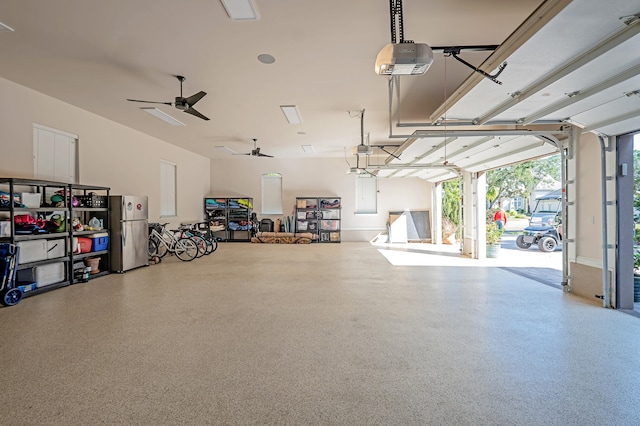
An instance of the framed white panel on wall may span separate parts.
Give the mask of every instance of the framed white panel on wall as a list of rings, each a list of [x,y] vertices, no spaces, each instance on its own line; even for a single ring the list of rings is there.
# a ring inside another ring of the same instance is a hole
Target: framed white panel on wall
[[[282,175],[278,173],[267,173],[262,175],[262,214],[282,214]]]
[[[164,160],[160,160],[160,217],[173,217],[177,215],[177,165],[173,163]]]
[[[33,140],[34,178],[46,180],[50,180],[71,183],[78,183],[77,146],[78,136],[59,130],[36,124],[33,124]]]
[[[356,175],[356,193],[355,214],[377,214],[377,194],[378,188],[377,181],[377,177],[367,174],[365,175]]]

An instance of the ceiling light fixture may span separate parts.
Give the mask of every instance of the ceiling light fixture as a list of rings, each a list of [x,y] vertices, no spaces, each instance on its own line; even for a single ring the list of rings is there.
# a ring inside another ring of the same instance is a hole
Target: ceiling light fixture
[[[154,107],[142,107],[140,109],[148,113],[161,120],[174,126],[184,126],[186,125],[173,117]]]
[[[286,118],[290,125],[291,124],[302,124],[302,120],[296,106],[294,105],[281,105],[280,107]]]
[[[304,152],[309,153],[314,152],[313,147],[312,145],[301,145],[302,148]]]
[[[257,10],[252,0],[220,0],[230,18],[233,20],[258,20],[258,15]]]
[[[14,32],[14,29],[5,24],[1,22],[0,23],[0,32],[7,31]]]
[[[228,147],[224,146],[215,146],[215,148],[230,154],[234,155],[237,153]]]

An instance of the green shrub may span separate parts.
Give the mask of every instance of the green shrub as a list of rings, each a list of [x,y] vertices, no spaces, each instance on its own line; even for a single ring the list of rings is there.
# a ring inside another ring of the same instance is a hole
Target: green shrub
[[[486,244],[491,245],[498,244],[502,235],[503,231],[499,229],[497,225],[493,222],[486,225]]]

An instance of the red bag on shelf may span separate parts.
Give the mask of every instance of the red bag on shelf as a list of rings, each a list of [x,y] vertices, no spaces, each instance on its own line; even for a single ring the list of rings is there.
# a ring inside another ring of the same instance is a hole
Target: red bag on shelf
[[[31,216],[27,214],[22,214],[24,215],[15,215],[14,218],[14,223],[17,224],[35,224],[36,220]]]

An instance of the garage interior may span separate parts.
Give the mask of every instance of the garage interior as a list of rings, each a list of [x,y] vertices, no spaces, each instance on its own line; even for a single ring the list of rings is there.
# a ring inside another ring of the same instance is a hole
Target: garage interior
[[[218,424],[449,424],[638,423],[639,326],[633,314],[633,165],[628,155],[639,127],[640,11],[636,2],[582,0],[498,2],[339,1],[248,2],[258,19],[233,19],[232,0],[142,1],[124,6],[75,0],[59,4],[38,0],[6,0],[0,8],[0,119],[1,175],[6,177],[35,178],[34,128],[71,135],[76,143],[75,179],[82,184],[110,187],[111,193],[148,195],[150,221],[178,223],[202,219],[204,197],[251,196],[258,216],[277,219],[290,213],[297,196],[325,196],[342,198],[341,244],[278,245],[223,243],[214,255],[188,264],[174,260],[27,298],[15,307],[0,309],[4,359],[12,361],[0,380],[8,395],[30,396],[8,406],[6,415],[18,424],[169,423]],[[563,157],[564,222],[569,239],[563,249],[562,291],[495,267],[484,258],[485,171],[556,153]],[[390,211],[431,211],[431,243],[440,244],[441,182],[458,177],[464,182],[462,252],[443,255],[428,265],[394,264],[389,256],[417,256],[411,249],[373,246],[370,241],[386,231]],[[374,71],[377,55],[389,44],[430,45],[434,61],[423,75],[379,75]],[[176,165],[176,215],[162,216],[160,162]],[[282,213],[263,213],[262,177],[272,172],[282,175]],[[357,179],[376,179],[376,214],[357,214]],[[161,103],[206,91],[191,114]],[[180,122],[173,126],[146,114],[148,106]],[[301,114],[296,125],[288,122],[283,112],[292,105]],[[257,148],[273,158],[247,155]],[[161,102],[153,105],[127,99]]]

